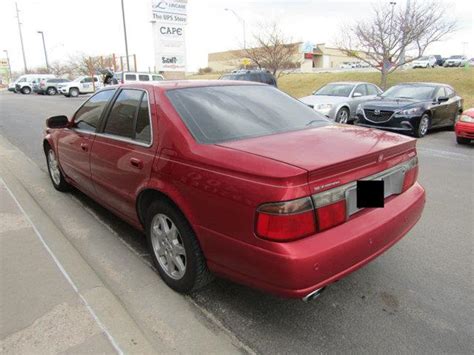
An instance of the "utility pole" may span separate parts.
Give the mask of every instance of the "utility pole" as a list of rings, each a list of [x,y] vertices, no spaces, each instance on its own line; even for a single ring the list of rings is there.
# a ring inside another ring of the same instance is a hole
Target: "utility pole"
[[[8,51],[6,50],[3,51],[7,54],[6,55],[7,62],[9,73],[9,82],[13,81],[12,80],[12,74],[10,61]]]
[[[22,34],[21,25],[18,6],[16,2],[15,2],[17,17],[18,26],[19,30],[20,39],[22,51],[24,66],[24,70],[26,74],[28,71],[27,66],[25,53],[23,39]]]
[[[128,46],[127,37],[126,26],[125,15],[124,4],[124,0],[121,0],[122,14],[123,21],[124,35],[125,45],[126,57],[127,71],[130,71],[129,59]]]
[[[43,31],[37,31],[37,33],[41,34],[42,38],[44,53],[45,57],[46,67],[49,73],[50,70],[48,61],[47,52],[45,44],[44,34]]]

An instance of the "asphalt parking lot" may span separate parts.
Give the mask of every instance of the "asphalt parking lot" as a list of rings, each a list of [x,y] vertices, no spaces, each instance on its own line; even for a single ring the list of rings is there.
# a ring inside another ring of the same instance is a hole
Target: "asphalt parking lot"
[[[420,167],[419,180],[427,191],[427,202],[422,218],[412,231],[396,245],[376,260],[348,277],[328,287],[319,299],[309,303],[278,298],[223,280],[216,280],[211,286],[186,300],[193,306],[203,310],[232,333],[250,349],[258,353],[272,354],[279,353],[375,352],[471,353],[474,348],[473,334],[474,304],[473,282],[474,192],[474,146],[457,146],[453,131],[436,131],[417,142]],[[23,152],[46,174],[46,167],[41,146],[41,136],[45,118],[58,114],[72,114],[86,97],[71,99],[60,96],[51,97],[34,95],[27,96],[0,91],[0,134]],[[112,250],[114,243],[124,242],[148,265],[149,261],[143,236],[77,191],[71,194],[78,208],[86,209],[92,218],[98,219],[114,231],[116,239],[110,241]]]

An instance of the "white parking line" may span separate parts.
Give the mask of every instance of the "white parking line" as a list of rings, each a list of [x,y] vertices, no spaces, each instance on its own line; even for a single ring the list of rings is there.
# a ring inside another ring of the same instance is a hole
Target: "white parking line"
[[[51,257],[58,268],[75,292],[79,297],[95,321],[99,327],[105,334],[116,351],[120,355],[124,354],[122,350],[119,346],[114,338],[108,331],[104,325],[100,320],[83,295],[81,294],[76,285],[55,255],[52,251],[47,244],[39,231],[19,202],[13,193],[0,176],[0,181],[16,204],[32,228],[42,244]]]

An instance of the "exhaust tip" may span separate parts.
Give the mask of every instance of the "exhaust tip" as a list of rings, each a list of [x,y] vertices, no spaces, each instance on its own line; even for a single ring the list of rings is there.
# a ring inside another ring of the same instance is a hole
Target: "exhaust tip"
[[[319,297],[324,290],[326,288],[324,287],[318,289],[313,291],[301,299],[305,302],[308,302],[313,300]]]

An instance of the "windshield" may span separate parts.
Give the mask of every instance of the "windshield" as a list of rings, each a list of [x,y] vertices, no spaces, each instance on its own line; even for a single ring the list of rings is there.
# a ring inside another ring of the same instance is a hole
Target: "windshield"
[[[321,95],[330,96],[349,97],[349,96],[351,92],[354,87],[354,85],[350,84],[329,84],[325,86],[314,92],[313,96],[314,95],[318,96]]]
[[[168,97],[195,139],[200,143],[216,143],[274,134],[331,124],[326,118],[304,104],[275,88],[270,86],[266,86],[237,85],[239,86],[222,86],[174,89],[167,92]]]
[[[463,57],[460,55],[454,55],[449,58],[451,59],[460,59]]]
[[[423,100],[432,98],[433,94],[437,87],[422,85],[398,85],[390,88],[381,95],[381,96],[385,98],[389,98],[393,99],[400,98],[416,99]]]

